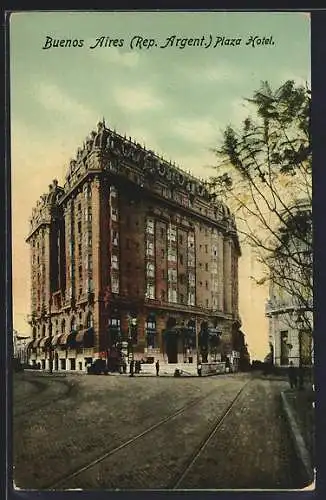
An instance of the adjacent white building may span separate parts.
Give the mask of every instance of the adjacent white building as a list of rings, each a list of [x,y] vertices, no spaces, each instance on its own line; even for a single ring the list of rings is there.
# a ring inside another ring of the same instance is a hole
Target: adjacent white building
[[[18,360],[22,363],[28,363],[28,357],[27,348],[32,339],[28,336],[25,336],[21,334],[15,330],[13,330],[13,357]]]
[[[312,335],[313,323],[313,315],[312,308],[313,304],[312,289],[312,254],[311,245],[305,245],[304,240],[294,237],[285,244],[293,251],[294,258],[286,259],[282,257],[278,259],[277,264],[274,268],[275,280],[271,270],[270,290],[269,299],[266,305],[266,315],[269,319],[269,341],[275,366],[287,366],[292,362],[296,366],[313,364],[313,339]],[[308,238],[311,232],[311,205],[304,201],[299,201],[295,207],[296,213],[303,214],[302,222],[305,220],[304,214],[308,215],[307,219],[310,226],[307,232]],[[284,251],[281,255],[288,253]],[[281,270],[277,268],[280,264]]]

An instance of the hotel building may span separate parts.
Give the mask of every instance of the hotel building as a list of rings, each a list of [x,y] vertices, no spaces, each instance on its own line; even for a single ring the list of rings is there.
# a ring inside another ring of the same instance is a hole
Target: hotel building
[[[29,346],[30,362],[39,363],[42,369],[65,370],[85,370],[85,365],[98,357],[112,356],[118,344],[127,355],[150,362],[159,358],[161,363],[196,362],[197,356],[202,360],[236,358],[233,346],[237,343],[240,324],[238,308],[238,261],[240,250],[234,216],[227,207],[210,195],[203,182],[178,168],[139,144],[107,128],[103,120],[89,136],[69,165],[63,188],[55,179],[33,209],[27,241],[31,251],[31,309],[30,322],[33,339]]]

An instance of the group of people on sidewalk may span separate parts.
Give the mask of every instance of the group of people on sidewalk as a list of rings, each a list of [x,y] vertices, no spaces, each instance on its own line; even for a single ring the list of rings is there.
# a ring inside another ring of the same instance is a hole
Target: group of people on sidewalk
[[[141,361],[136,360],[131,360],[130,365],[130,376],[134,376],[134,374],[140,373],[141,369]],[[160,367],[159,360],[157,360],[155,364],[156,372],[156,376],[159,376],[159,371]]]
[[[299,389],[303,389],[304,385],[304,378],[303,369],[300,365],[299,367],[294,366],[292,361],[290,361],[290,364],[288,370],[289,381],[291,389],[294,389],[298,387]]]

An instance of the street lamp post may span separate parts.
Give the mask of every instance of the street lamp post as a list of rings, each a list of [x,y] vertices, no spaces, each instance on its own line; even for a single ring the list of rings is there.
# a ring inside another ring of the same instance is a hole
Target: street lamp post
[[[128,337],[131,353],[130,377],[134,376],[134,358],[133,333],[133,329],[137,324],[137,319],[135,318],[131,318],[129,314],[128,321]]]
[[[200,356],[199,355],[199,340],[198,323],[198,319],[196,315],[195,320],[195,331],[196,349],[197,367],[197,371],[198,375],[201,375]]]
[[[302,359],[302,336],[304,324],[301,314],[299,313],[297,321],[296,321],[298,329],[298,334],[299,354],[299,388],[303,390],[304,382],[303,372]]]

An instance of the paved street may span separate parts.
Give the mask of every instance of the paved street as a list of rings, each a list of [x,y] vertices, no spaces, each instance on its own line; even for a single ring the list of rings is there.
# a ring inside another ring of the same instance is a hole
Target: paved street
[[[82,488],[87,489],[149,489],[180,488],[184,489],[255,488],[270,489],[303,487],[286,425],[282,415],[279,393],[288,385],[284,382],[262,380],[243,374],[202,378],[144,377],[61,375],[46,376],[39,373],[24,372],[14,375],[14,476],[16,485],[21,488],[48,489]],[[217,422],[220,426],[202,450],[202,445]],[[220,421],[234,400],[228,414]]]

